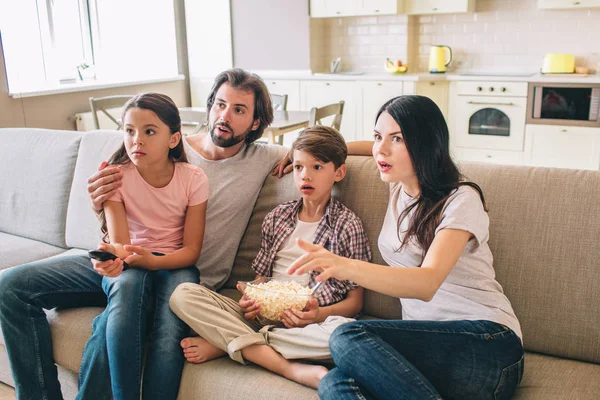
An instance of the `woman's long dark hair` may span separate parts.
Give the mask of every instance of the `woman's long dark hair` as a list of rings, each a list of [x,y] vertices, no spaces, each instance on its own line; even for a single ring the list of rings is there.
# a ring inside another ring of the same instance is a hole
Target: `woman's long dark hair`
[[[468,186],[473,188],[479,193],[485,212],[487,209],[482,190],[476,183],[466,181],[451,158],[449,148],[449,135],[448,128],[442,113],[436,104],[428,97],[413,95],[393,98],[384,104],[377,113],[376,121],[383,111],[388,112],[400,127],[420,188],[420,195],[399,215],[397,223],[397,232],[401,245],[398,250],[404,247],[413,237],[423,250],[424,257],[435,238],[435,231],[441,220],[444,205],[450,196],[461,186]],[[413,209],[414,213],[410,219],[402,239],[400,230],[401,224]]]
[[[181,120],[178,108],[170,97],[166,95],[158,93],[143,93],[135,96],[128,100],[123,109],[121,116],[121,120],[124,125],[126,113],[133,108],[149,110],[155,113],[159,119],[168,126],[171,134],[181,132]],[[119,149],[109,158],[108,163],[111,165],[124,165],[131,161],[129,157],[124,142]],[[177,145],[168,151],[168,157],[174,162],[188,162],[183,145],[182,138]],[[108,243],[108,234],[104,209],[99,212],[99,219],[101,223],[102,241]]]

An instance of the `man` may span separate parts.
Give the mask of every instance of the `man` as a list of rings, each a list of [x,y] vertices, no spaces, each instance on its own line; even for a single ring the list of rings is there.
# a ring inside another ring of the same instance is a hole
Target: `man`
[[[216,79],[208,100],[209,132],[186,139],[184,143],[189,162],[202,168],[209,178],[210,186],[205,233],[201,256],[198,262],[202,283],[211,288],[219,288],[226,280],[231,270],[236,251],[265,178],[286,155],[288,151],[284,147],[254,143],[273,120],[272,106],[267,88],[259,77],[238,69],[224,71]],[[0,326],[3,332],[18,397],[30,399],[58,399],[62,397],[52,354],[52,342],[48,322],[43,309],[94,306],[106,306],[106,296],[102,287],[102,276],[94,270],[88,256],[69,256],[39,261],[12,268],[0,276]],[[94,333],[86,345],[81,366],[78,398],[108,399],[112,397],[119,398],[120,389],[110,382],[109,364],[113,374],[129,374],[133,376],[127,384],[138,385],[141,380],[141,366],[133,363],[126,371],[114,370],[106,338],[107,332],[106,320],[101,313],[94,321]],[[169,380],[159,366],[147,366],[144,373],[143,398],[175,399],[178,392],[181,371],[169,371]],[[101,170],[89,179],[88,192],[97,211],[121,183],[122,175],[118,167],[108,167],[103,163]],[[181,357],[183,367],[183,354],[177,340],[160,351],[171,357]],[[122,267],[122,260],[99,263],[96,268],[114,272]],[[152,299],[135,300],[135,306],[146,313]],[[150,324],[153,328],[152,335],[162,335],[159,324]],[[138,321],[132,321],[132,332],[141,331]],[[127,296],[129,290],[115,290],[118,295]],[[128,305],[127,297],[118,303]],[[281,176],[283,163],[276,170]]]

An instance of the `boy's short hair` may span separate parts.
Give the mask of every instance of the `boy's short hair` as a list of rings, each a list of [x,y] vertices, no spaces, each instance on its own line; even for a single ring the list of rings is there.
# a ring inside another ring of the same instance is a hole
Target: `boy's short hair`
[[[324,163],[333,162],[336,169],[345,163],[347,156],[347,147],[343,137],[337,130],[331,127],[317,125],[304,129],[293,143],[291,147],[290,157],[293,162],[293,154],[294,150],[304,151],[309,153],[318,160]]]

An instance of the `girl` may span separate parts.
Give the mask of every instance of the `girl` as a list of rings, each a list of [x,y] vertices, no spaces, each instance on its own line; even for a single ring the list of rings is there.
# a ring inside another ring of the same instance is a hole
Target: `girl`
[[[509,399],[516,389],[523,374],[523,351],[520,326],[512,308],[495,277],[488,241],[489,220],[482,191],[476,184],[464,181],[450,156],[448,130],[440,109],[428,98],[420,96],[401,96],[386,102],[378,112],[372,149],[382,180],[390,184],[390,200],[378,244],[383,258],[391,268],[336,256],[319,246],[304,242],[300,244],[307,252],[290,266],[288,272],[300,274],[313,270],[322,271],[317,280],[332,278],[352,280],[363,287],[401,299],[404,320],[359,321],[338,327],[330,339],[331,353],[337,367],[325,375],[318,388],[322,399],[393,398],[420,399]]]
[[[115,400],[139,398],[146,331],[150,330],[150,341],[144,373],[143,398],[173,399],[177,396],[184,359],[178,344],[188,333],[188,327],[170,311],[168,300],[176,286],[185,282],[199,283],[199,273],[195,265],[201,250],[208,193],[207,177],[201,169],[187,163],[180,132],[181,122],[177,107],[168,96],[154,93],[136,95],[126,104],[123,113],[124,141],[122,147],[109,159],[110,164],[120,165],[123,176],[123,183],[114,196],[104,203],[101,217],[104,242],[97,248],[112,253],[118,257],[115,261],[98,262],[94,260],[94,269],[103,275],[102,286],[109,300],[105,310],[94,322],[94,333],[86,345],[85,352],[92,351],[99,357],[106,351],[110,372],[110,382]],[[82,366],[81,380],[90,379],[94,368],[93,357],[83,357],[91,362]],[[124,270],[124,261],[130,268]]]

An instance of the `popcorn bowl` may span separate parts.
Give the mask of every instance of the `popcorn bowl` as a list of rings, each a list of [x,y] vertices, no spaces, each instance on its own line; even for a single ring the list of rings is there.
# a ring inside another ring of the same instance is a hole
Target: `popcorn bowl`
[[[242,292],[247,298],[260,303],[260,310],[257,319],[262,325],[282,325],[279,314],[291,308],[302,310],[306,307],[308,301],[314,298],[312,289],[293,281],[286,282],[264,277],[248,282],[238,281]]]

